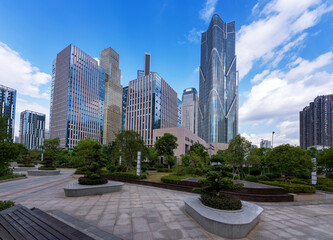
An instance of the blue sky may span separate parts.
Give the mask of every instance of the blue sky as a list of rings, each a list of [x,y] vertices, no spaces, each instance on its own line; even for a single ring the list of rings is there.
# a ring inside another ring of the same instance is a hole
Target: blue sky
[[[37,111],[49,114],[49,104],[51,64],[57,53],[69,44],[73,43],[92,57],[99,57],[99,52],[110,46],[120,54],[120,64],[123,86],[136,77],[136,71],[143,68],[144,52],[152,53],[151,70],[157,72],[177,91],[179,99],[183,90],[188,87],[198,87],[199,75],[197,69],[200,63],[200,33],[206,30],[212,13],[218,13],[225,22],[236,21],[237,39],[236,43],[237,65],[240,75],[240,105],[239,132],[255,144],[259,143],[260,139],[270,139],[272,130],[276,132],[274,143],[279,144],[283,143],[298,144],[298,112],[318,95],[333,94],[333,0],[266,0],[262,1],[250,0],[197,0],[105,1],[0,1],[0,84],[18,89],[16,124],[15,135],[18,135],[19,113],[26,109]]]

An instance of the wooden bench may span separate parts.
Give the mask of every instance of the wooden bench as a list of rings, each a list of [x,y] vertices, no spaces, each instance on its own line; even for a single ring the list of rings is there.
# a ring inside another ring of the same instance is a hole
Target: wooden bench
[[[29,209],[19,204],[0,212],[0,240],[24,240],[22,239],[32,240],[92,240],[92,238],[74,228],[59,220],[44,212],[37,208]]]

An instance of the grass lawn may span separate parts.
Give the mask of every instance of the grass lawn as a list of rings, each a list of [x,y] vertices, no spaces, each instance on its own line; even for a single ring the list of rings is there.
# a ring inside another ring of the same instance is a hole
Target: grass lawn
[[[5,180],[14,178],[23,177],[26,175],[22,174],[7,174],[9,175],[1,176],[0,175],[0,180]]]
[[[169,175],[171,173],[163,172],[149,172],[148,178],[144,180],[148,181],[157,182],[161,182],[161,177]]]

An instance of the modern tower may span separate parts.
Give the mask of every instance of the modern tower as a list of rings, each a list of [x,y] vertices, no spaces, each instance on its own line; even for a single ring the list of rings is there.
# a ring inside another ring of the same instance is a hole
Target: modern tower
[[[24,144],[29,149],[36,149],[41,150],[41,146],[44,144],[45,134],[45,121],[46,117],[45,114],[35,112],[28,110],[23,111],[25,112],[21,112],[20,117],[20,143]]]
[[[189,130],[193,133],[197,135],[198,133],[198,97],[197,90],[194,88],[188,88],[183,91],[182,101],[181,116],[181,125]]]
[[[139,133],[142,137],[147,146],[153,146],[153,129],[177,127],[178,121],[178,113],[177,94],[166,82],[160,75],[154,72],[144,72],[147,74],[129,82],[127,98],[125,130],[133,130]],[[150,54],[145,54],[145,69],[148,69],[148,60],[150,66]]]
[[[214,14],[211,20],[208,30],[201,35],[201,60],[199,74],[199,110],[198,135],[208,143],[227,143],[237,135],[238,131],[238,75],[236,71],[235,40],[235,21],[226,23],[220,18],[218,14]]]
[[[122,123],[121,130],[124,130],[125,129],[126,113],[127,102],[128,96],[128,86],[123,88],[122,101]]]
[[[7,134],[10,134],[13,141],[14,137],[15,116],[16,102],[16,90],[2,85],[0,85],[0,116],[5,117],[7,121]]]
[[[60,137],[60,146],[65,148],[72,149],[80,140],[88,137],[100,141],[101,137],[101,124],[103,117],[100,110],[104,101],[104,84],[103,73],[101,73],[97,61],[75,46],[71,44],[57,54],[54,67],[55,71],[52,86],[52,98],[50,126],[50,139]]]
[[[121,84],[121,71],[119,68],[119,54],[110,47],[105,49],[100,52],[100,65],[105,71],[106,80],[105,85],[105,96],[104,117],[104,121],[103,144],[106,145],[115,140],[117,133],[121,130],[122,114],[122,94],[123,88]]]
[[[333,94],[329,95],[325,95],[316,97],[313,101],[300,112],[300,145],[304,150],[311,146],[320,145],[325,146],[329,146],[333,144]]]
[[[178,127],[181,127],[181,113],[182,109],[181,111],[182,107],[182,102],[179,98],[177,101],[178,105]]]

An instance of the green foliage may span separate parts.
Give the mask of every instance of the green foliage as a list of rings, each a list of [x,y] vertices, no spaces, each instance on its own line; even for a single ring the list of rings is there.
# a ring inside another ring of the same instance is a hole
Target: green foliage
[[[267,164],[267,154],[273,149],[269,148],[266,148],[263,147],[259,148],[251,148],[250,151],[249,155],[247,158],[247,163],[250,164],[255,167],[261,169]]]
[[[213,171],[209,171],[206,175],[206,179],[203,179],[198,182],[201,183],[207,186],[205,189],[206,192],[218,195],[220,191],[224,189],[233,190],[237,190],[242,188],[244,184],[234,184],[232,179],[228,176],[230,176],[228,172]]]
[[[141,174],[141,176],[137,176],[135,172],[112,172],[114,173],[110,173],[110,176],[120,177],[123,178],[138,179],[147,179],[147,174]]]
[[[39,170],[56,170],[56,168],[51,166],[52,167],[42,166],[37,169]]]
[[[173,156],[174,156],[174,148],[175,150],[178,146],[177,141],[177,137],[169,133],[164,133],[164,135],[155,142],[155,149],[159,156],[163,156],[165,157],[165,161],[168,163],[168,167],[169,169],[172,165],[172,163],[175,163]]]
[[[84,163],[84,167],[81,168],[86,172],[85,176],[86,178],[95,179],[102,178],[102,175],[105,175],[107,172],[105,166],[106,168],[106,160],[103,158],[101,150],[101,145],[99,141],[91,139],[92,138],[85,138],[87,139],[80,140],[76,146],[74,147],[73,152],[75,152],[75,157],[79,159],[80,161]]]
[[[251,168],[250,171],[250,175],[255,176],[259,176],[261,174],[261,170],[257,168]]]
[[[78,168],[74,173],[74,174],[85,175],[87,172],[84,170],[80,168]]]
[[[56,160],[56,155],[59,153],[60,149],[60,140],[59,138],[56,138],[52,139],[46,139],[44,140],[43,151],[44,149],[43,156],[43,160],[41,163],[46,167],[53,167]]]
[[[35,167],[35,165],[33,164],[19,164],[18,167]]]
[[[331,147],[327,149],[323,149],[317,156],[317,165],[322,167],[325,171],[326,172],[333,172],[333,144]]]
[[[326,172],[326,176],[325,174],[326,178],[328,178],[333,179],[333,172],[328,172],[327,174]]]
[[[168,165],[169,170],[171,167],[175,165],[177,160],[176,157],[168,155],[165,157],[165,161]]]
[[[158,167],[157,172],[172,172],[173,170],[174,169],[163,168],[159,168]]]
[[[174,174],[178,176],[189,175],[194,175],[201,176],[205,173],[201,170],[203,169],[193,167],[191,166],[187,166],[177,165],[175,168],[175,172]]]
[[[246,156],[249,154],[251,146],[251,142],[242,137],[238,134],[234,139],[230,140],[228,148],[226,151],[226,153],[228,157],[228,162],[234,166],[237,170],[240,178],[243,173],[243,169],[242,171],[243,165],[247,164],[246,163]]]
[[[0,143],[8,142],[12,142],[11,134],[12,133],[8,131],[8,127],[9,121],[8,117],[0,113]]]
[[[9,162],[16,161],[20,159],[22,155],[27,153],[28,151],[24,144],[14,143],[7,141],[3,141],[5,142],[0,142],[0,176],[3,176],[9,173],[10,169],[9,168]]]
[[[212,208],[224,210],[238,210],[242,208],[242,206],[241,201],[237,197],[230,195],[226,195],[224,194],[218,195],[206,193],[202,193],[200,198],[201,202],[205,205]]]
[[[318,153],[318,152],[317,148],[313,147],[310,147],[307,151],[310,156],[310,157],[315,158],[317,157]]]
[[[189,154],[184,154],[186,155],[182,154],[180,155],[181,159],[182,166],[186,167],[190,166],[190,159]]]
[[[6,201],[0,200],[0,212],[15,205],[16,204],[12,201]]]
[[[316,188],[319,190],[331,192],[333,192],[333,179],[327,178],[318,178]]]
[[[246,176],[245,179],[245,181],[254,182],[258,182],[258,178],[255,176]]]
[[[184,179],[191,177],[193,177],[193,175],[185,175],[179,176],[172,174],[167,175],[169,176],[165,176],[161,177],[161,181],[165,183],[174,184],[180,184],[181,180]]]
[[[311,172],[313,168],[313,164],[310,156],[307,151],[299,147],[295,147],[288,144],[284,144],[274,148],[272,151],[268,153],[267,160],[267,166],[275,172],[279,172],[283,174],[285,178],[295,176],[304,175]]]
[[[276,178],[281,178],[281,174],[280,173],[276,173],[272,172],[274,173],[268,173],[264,175],[269,178],[271,180],[275,179]]]
[[[286,183],[274,181],[260,181],[260,183],[276,186],[284,188],[288,193],[315,193],[316,189],[317,188],[307,185],[291,183]]]
[[[214,162],[223,164],[227,162],[227,154],[225,150],[219,150],[218,149],[217,154],[211,156],[211,162]]]
[[[98,185],[105,184],[109,181],[105,178],[92,178],[84,177],[80,177],[78,180],[79,184],[86,185]]]
[[[158,169],[161,168],[165,168],[165,166],[164,165],[160,163],[157,163],[153,166]]]
[[[20,162],[24,164],[22,165],[29,165],[30,161],[31,163],[31,158],[29,154],[26,154],[22,155]]]
[[[29,155],[31,159],[31,161],[41,161],[41,153],[37,150],[29,150]]]
[[[5,180],[15,178],[22,177],[26,176],[23,174],[6,174],[8,175],[0,176],[0,180]]]
[[[156,164],[154,163],[158,162],[159,158],[158,153],[155,148],[156,147],[148,147],[147,150],[147,159],[151,162],[149,163]]]
[[[257,179],[259,181],[268,181],[271,179],[269,177],[265,175],[260,175],[262,176],[258,176]]]

